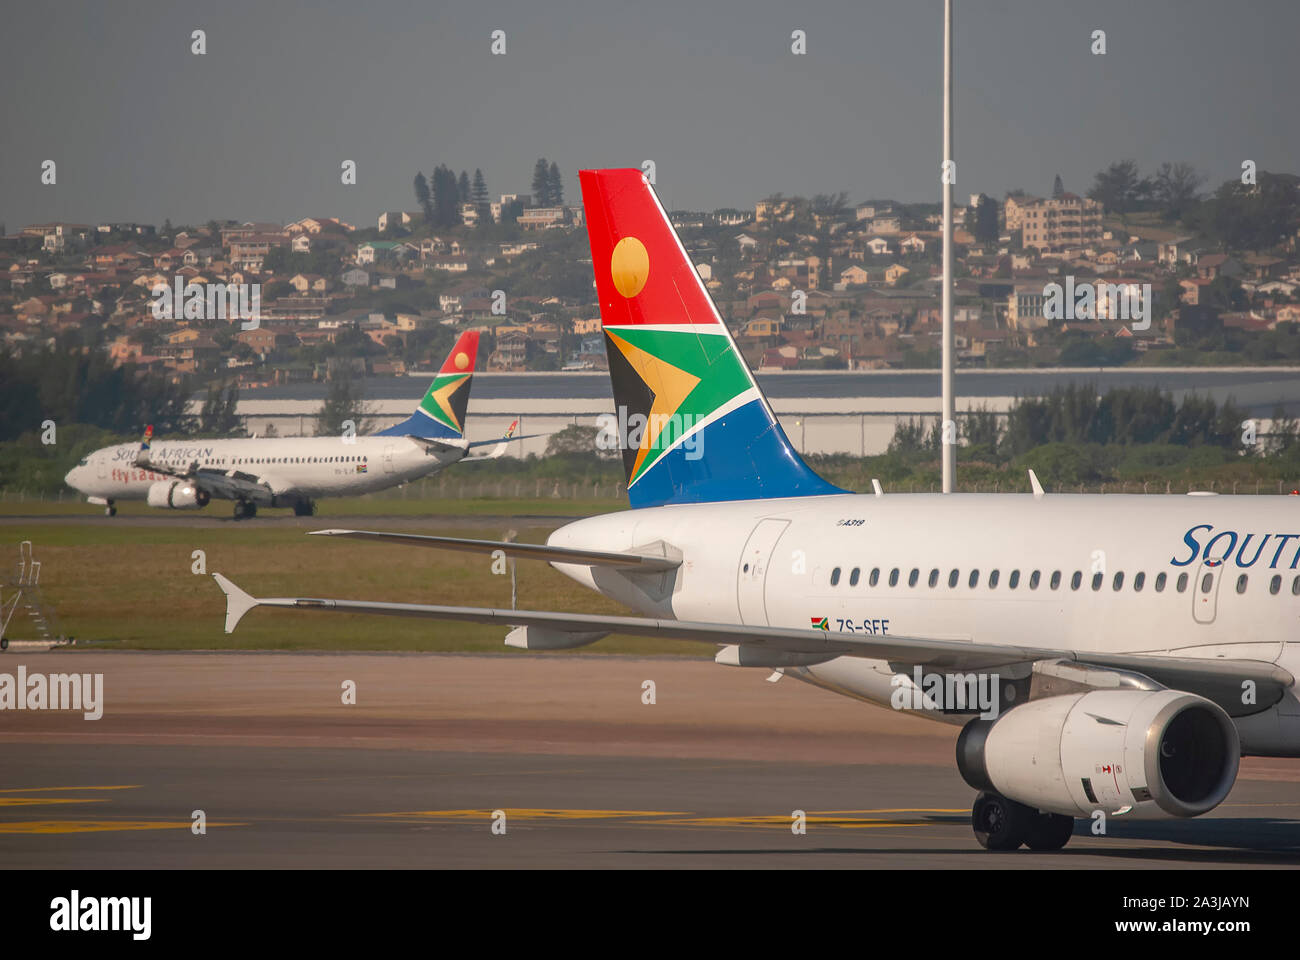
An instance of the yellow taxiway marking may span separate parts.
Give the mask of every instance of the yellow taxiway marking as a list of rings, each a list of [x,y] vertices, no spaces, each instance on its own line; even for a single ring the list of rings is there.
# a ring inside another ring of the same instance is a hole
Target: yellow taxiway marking
[[[519,820],[590,820],[632,817],[662,817],[681,816],[681,812],[533,808],[529,809],[511,808],[497,808],[502,810],[508,818]],[[396,818],[445,819],[449,820],[491,818],[496,811],[490,809],[464,809],[460,810],[436,810],[365,814],[356,816]]]
[[[38,797],[0,797],[0,808],[18,806],[37,805],[95,803],[109,802],[109,798],[96,797],[92,798]]]
[[[775,827],[788,829],[795,820],[789,815],[770,816],[735,816],[704,818],[684,818],[652,821],[656,825],[715,827],[737,826],[746,827]],[[870,828],[915,826],[922,825],[927,821],[917,819],[897,820],[882,820],[850,819],[807,815],[802,822],[809,827]]]
[[[68,821],[49,820],[45,821],[0,822],[0,834],[67,834],[93,832],[130,831],[190,828],[193,821],[95,821],[91,820],[79,821]],[[208,827],[249,825],[244,823],[210,821],[206,824]]]
[[[47,787],[7,788],[0,789],[0,793],[43,793],[59,791],[119,790],[138,789],[141,785],[106,785],[104,786],[69,786]]]
[[[805,813],[803,823],[808,826],[836,827],[847,829],[870,829],[929,825],[932,821],[928,814],[965,814],[966,809],[928,808],[901,808],[857,811],[822,811]],[[788,828],[795,821],[790,814],[771,815],[743,815],[712,817],[687,817],[653,821],[657,825],[716,827],[735,826]],[[854,814],[915,814],[909,817],[854,816]]]

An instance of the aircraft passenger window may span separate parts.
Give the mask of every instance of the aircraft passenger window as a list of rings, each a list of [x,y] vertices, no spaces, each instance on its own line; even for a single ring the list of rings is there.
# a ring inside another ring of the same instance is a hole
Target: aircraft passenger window
[[[1029,583],[1030,589],[1034,590],[1038,588],[1040,581],[1040,571],[1036,570],[1031,573]],[[1059,585],[1059,573],[1057,579],[1057,585]],[[1056,589],[1056,585],[1053,585],[1052,589]]]
[[[1280,592],[1281,584],[1281,575],[1275,575],[1271,578],[1270,585],[1270,595],[1276,595]]]
[[[959,572],[956,568],[950,571],[948,582],[949,588],[955,588],[957,585],[959,577]]]
[[[1135,576],[1133,582],[1133,587],[1136,592],[1140,592],[1143,588],[1145,584],[1145,572],[1138,572]]]
[[[860,568],[855,567],[851,570],[849,581],[849,586],[857,586],[860,578]]]
[[[1117,572],[1114,576],[1112,589],[1117,592],[1122,589],[1124,578],[1123,572]]]
[[[1292,588],[1292,595],[1300,595],[1300,576],[1298,576],[1293,579]]]
[[[840,579],[841,572],[841,568],[837,567],[832,570],[829,583],[832,587],[837,585]]]
[[[898,582],[900,573],[899,568],[893,568],[890,573],[888,582],[890,587],[896,586]]]
[[[939,570],[936,568],[931,571],[929,576],[928,583],[929,587],[933,588],[936,587],[939,577]]]
[[[1212,573],[1207,572],[1202,579],[1200,589],[1201,593],[1205,594],[1209,593],[1212,588],[1214,582],[1214,578]]]
[[[1242,574],[1237,578],[1236,590],[1238,594],[1244,593],[1247,587],[1248,579],[1248,575]]]
[[[1180,574],[1176,582],[1176,588],[1177,592],[1181,593],[1185,592],[1188,584],[1189,576],[1186,572]]]
[[[970,588],[974,588],[978,586],[979,578],[980,575],[978,569],[973,569],[970,574],[968,580],[968,584]]]
[[[909,574],[908,583],[908,587],[915,587],[919,578],[919,571],[917,568],[913,568]]]
[[[1009,574],[1008,585],[1009,589],[1016,589],[1019,583],[1020,575],[1020,570],[1014,570]]]
[[[1070,585],[1072,590],[1078,590],[1082,582],[1082,573],[1076,570],[1072,576]]]
[[[1093,575],[1091,583],[1091,589],[1094,591],[1098,591],[1102,584],[1104,577],[1103,573],[1097,573]]]
[[[1154,583],[1154,587],[1157,592],[1162,592],[1166,586],[1167,580],[1167,573],[1162,572],[1157,575]]]
[[[869,585],[873,587],[877,585],[880,573],[879,568],[873,568],[869,576]]]

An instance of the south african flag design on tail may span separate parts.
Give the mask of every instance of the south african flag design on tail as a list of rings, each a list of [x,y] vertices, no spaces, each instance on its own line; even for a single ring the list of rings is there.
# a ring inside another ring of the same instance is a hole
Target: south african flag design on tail
[[[466,413],[479,342],[479,331],[465,331],[452,349],[415,412],[406,420],[377,434],[383,436],[414,436],[423,438],[445,440],[458,440],[464,438]]]
[[[580,178],[615,403],[617,426],[632,506],[820,495],[842,492],[812,472],[795,452],[733,341],[651,186],[637,169],[580,171]]]

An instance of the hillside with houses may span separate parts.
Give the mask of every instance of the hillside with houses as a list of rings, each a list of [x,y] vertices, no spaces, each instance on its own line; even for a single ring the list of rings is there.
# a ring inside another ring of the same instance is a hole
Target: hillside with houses
[[[38,223],[0,237],[0,334],[11,357],[59,344],[103,351],[113,363],[193,384],[237,381],[241,388],[327,378],[340,368],[382,376],[429,369],[462,329],[482,330],[483,368],[494,371],[599,369],[606,363],[580,203],[567,199],[558,167],[539,159],[529,193],[489,194],[482,175],[439,170],[416,178],[413,208],[376,211],[373,223],[353,224],[324,214],[285,223],[212,220],[202,225]],[[1300,203],[1295,175],[1260,173],[1252,184],[1229,181],[1207,196],[1195,171],[1169,163],[1146,179],[1126,160],[1101,171],[1085,197],[1056,184],[1041,197],[1017,191],[997,200],[978,193],[955,212],[954,324],[959,363],[966,366],[1278,363],[1300,361]],[[746,209],[674,211],[669,215],[749,363],[761,370],[928,368],[939,365],[942,223],[938,205],[851,199],[844,193],[802,197],[768,196]],[[257,321],[179,307],[159,313],[159,290],[223,292],[257,286]],[[1086,309],[1060,311],[1053,289],[1096,288]],[[1149,323],[1138,323],[1119,306],[1145,291]]]

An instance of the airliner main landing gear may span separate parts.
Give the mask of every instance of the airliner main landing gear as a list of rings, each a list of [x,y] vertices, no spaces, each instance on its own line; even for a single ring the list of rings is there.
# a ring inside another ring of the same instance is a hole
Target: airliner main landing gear
[[[111,517],[117,515],[117,509],[113,500],[107,500],[105,503],[105,515]]]
[[[1017,849],[1023,844],[1034,850],[1054,851],[1062,849],[1073,834],[1074,818],[1064,815],[1043,812],[989,791],[981,791],[975,799],[972,810],[972,825],[978,842],[988,850],[1009,851]]]
[[[309,499],[295,501],[293,506],[294,516],[311,516],[316,514],[316,506],[315,502]]]
[[[252,502],[241,500],[236,500],[234,507],[233,515],[236,520],[255,517],[257,513],[257,505]]]

